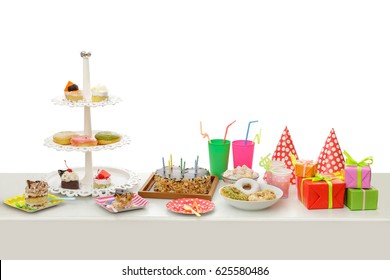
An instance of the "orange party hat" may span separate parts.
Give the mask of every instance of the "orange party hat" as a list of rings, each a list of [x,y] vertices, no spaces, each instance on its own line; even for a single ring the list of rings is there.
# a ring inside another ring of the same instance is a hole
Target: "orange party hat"
[[[323,174],[326,173],[331,173],[338,172],[344,169],[345,165],[344,164],[345,160],[335,133],[333,127],[318,158],[318,172]]]
[[[272,160],[277,160],[282,161],[285,163],[286,167],[292,170],[292,175],[290,181],[291,184],[296,184],[294,168],[293,164],[289,155],[290,153],[293,154],[298,160],[298,156],[297,154],[289,131],[287,127],[288,126],[286,126],[278,143],[275,152],[273,153]]]

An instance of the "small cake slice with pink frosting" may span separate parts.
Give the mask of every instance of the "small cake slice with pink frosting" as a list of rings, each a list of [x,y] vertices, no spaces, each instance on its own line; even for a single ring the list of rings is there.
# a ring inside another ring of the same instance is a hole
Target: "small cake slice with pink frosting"
[[[103,169],[99,169],[97,174],[94,179],[94,188],[105,188],[111,186],[111,174],[107,171]]]
[[[87,146],[95,146],[97,145],[97,141],[95,137],[86,135],[76,135],[72,136],[70,141],[72,146],[78,146],[82,147]]]

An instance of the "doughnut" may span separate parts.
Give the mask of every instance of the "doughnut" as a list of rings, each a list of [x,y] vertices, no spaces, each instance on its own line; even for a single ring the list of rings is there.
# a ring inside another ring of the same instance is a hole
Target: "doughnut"
[[[94,137],[85,135],[75,135],[71,137],[71,145],[76,146],[95,146],[97,145],[97,141]]]
[[[257,181],[247,178],[241,178],[243,179],[239,179],[235,184],[235,187],[244,193],[248,195],[252,194],[256,192],[260,191],[260,187]]]
[[[76,133],[72,131],[62,131],[53,135],[53,142],[62,145],[70,145],[71,143],[71,137],[74,135],[76,135]]]
[[[120,141],[121,140],[121,136],[118,134],[114,132],[108,131],[102,131],[95,134],[95,138],[97,139],[99,145],[103,145],[115,143]]]

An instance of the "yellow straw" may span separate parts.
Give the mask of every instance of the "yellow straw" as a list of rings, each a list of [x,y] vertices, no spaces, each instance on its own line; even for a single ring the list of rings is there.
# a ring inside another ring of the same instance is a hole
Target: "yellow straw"
[[[260,129],[259,133],[255,135],[253,142],[255,142],[255,140],[257,140],[257,144],[260,144],[261,140],[261,134],[262,130]]]

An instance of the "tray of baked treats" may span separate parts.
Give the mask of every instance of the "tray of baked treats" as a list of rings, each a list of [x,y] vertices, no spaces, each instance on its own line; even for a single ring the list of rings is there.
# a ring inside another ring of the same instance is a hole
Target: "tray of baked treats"
[[[45,179],[49,186],[49,191],[54,194],[61,194],[69,197],[78,196],[104,196],[114,194],[116,189],[132,189],[138,185],[140,180],[139,176],[135,173],[126,169],[103,166],[97,166],[93,167],[93,185],[91,186],[83,184],[82,179],[85,175],[85,169],[81,167],[70,168],[66,165],[66,169],[61,169],[48,174]]]
[[[86,135],[81,131],[60,131],[49,137],[44,140],[44,145],[50,148],[53,148],[59,151],[76,151],[85,152],[90,151],[111,150],[129,144],[130,140],[129,136],[121,134],[111,131],[93,131],[91,136]]]
[[[173,166],[170,162],[167,167],[164,164],[163,168],[159,169],[152,173],[138,192],[140,196],[150,198],[174,199],[183,198],[197,198],[211,200],[217,187],[219,181],[218,177],[210,175],[210,173],[207,169],[197,166],[197,161],[194,168],[187,168],[183,165],[177,166]]]

